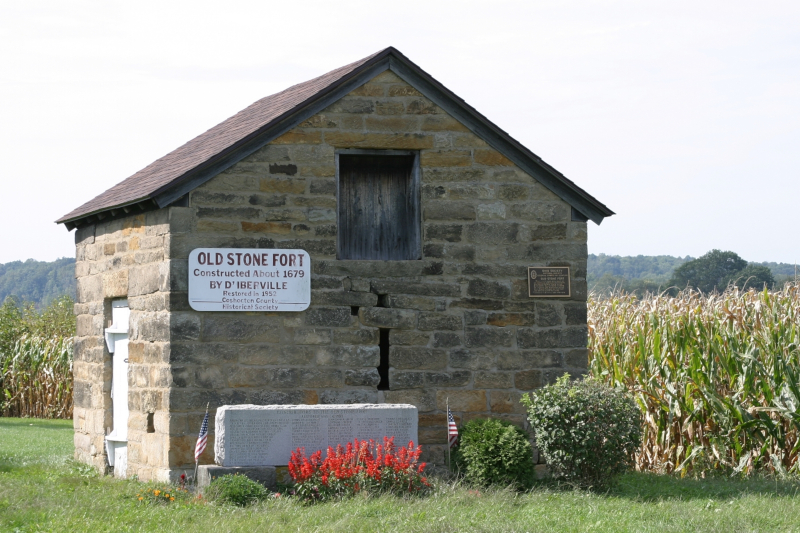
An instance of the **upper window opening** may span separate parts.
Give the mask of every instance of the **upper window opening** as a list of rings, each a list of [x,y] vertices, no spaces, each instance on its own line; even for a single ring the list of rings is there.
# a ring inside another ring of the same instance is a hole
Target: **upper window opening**
[[[360,153],[338,153],[338,258],[364,260],[415,260],[421,258],[417,154],[410,152],[364,152]]]

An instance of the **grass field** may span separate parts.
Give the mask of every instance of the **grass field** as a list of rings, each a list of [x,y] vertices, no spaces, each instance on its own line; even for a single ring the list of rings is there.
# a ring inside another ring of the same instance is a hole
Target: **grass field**
[[[442,483],[431,498],[410,501],[386,497],[304,507],[292,501],[278,500],[243,509],[198,502],[167,506],[140,504],[135,496],[151,485],[96,476],[90,469],[71,461],[72,433],[70,421],[0,418],[0,531],[208,531],[216,533],[231,531],[469,531],[668,531],[800,531],[800,483],[759,478],[744,481],[727,479],[693,480],[647,474],[628,474],[616,489],[602,495],[543,486],[521,495],[502,490],[474,491]]]

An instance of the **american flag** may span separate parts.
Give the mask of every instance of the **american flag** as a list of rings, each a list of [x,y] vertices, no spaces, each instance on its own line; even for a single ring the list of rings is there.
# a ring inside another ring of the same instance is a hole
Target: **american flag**
[[[209,413],[207,409],[204,417],[198,439],[196,444],[195,453],[195,457],[196,463],[199,459],[199,458],[205,449],[207,444],[208,432],[208,425]]]
[[[448,406],[447,410],[448,420],[448,433],[449,447],[452,448],[456,444],[458,437],[458,432],[455,420],[452,413]]]

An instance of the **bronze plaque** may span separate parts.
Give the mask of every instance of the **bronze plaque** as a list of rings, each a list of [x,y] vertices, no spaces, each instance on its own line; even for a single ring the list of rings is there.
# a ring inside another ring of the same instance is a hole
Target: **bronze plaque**
[[[570,267],[528,267],[529,297],[571,297],[570,282]]]

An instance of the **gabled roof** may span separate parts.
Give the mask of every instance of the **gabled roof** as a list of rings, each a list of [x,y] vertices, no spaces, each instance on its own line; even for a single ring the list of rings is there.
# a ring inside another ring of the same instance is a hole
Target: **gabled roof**
[[[57,220],[69,229],[133,211],[167,206],[222,171],[244,158],[385,70],[391,70],[560,197],[581,214],[599,224],[603,218],[614,214],[611,210],[523,146],[395,49],[390,47],[375,54],[260,100],[156,161],[103,193]]]

